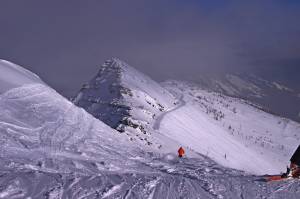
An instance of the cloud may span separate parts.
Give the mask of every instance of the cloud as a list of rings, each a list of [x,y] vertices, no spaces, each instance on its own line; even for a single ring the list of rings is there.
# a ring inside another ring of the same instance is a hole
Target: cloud
[[[119,1],[115,0],[74,1],[70,2],[54,1],[44,2],[29,0],[25,2],[13,1],[2,1],[0,8],[0,23],[1,27],[0,46],[0,57],[28,66],[56,88],[68,94],[74,92],[82,83],[94,75],[98,67],[106,59],[114,56],[119,57],[140,70],[159,80],[168,78],[195,77],[202,73],[223,73],[233,71],[266,71],[276,67],[283,67],[288,63],[290,68],[300,64],[295,60],[300,60],[300,21],[299,4],[295,1],[246,1],[156,0],[151,1],[143,0]]]

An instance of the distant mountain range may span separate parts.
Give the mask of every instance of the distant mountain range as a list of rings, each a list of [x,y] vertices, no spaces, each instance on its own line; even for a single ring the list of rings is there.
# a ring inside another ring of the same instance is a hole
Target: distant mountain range
[[[194,81],[197,84],[206,89],[222,93],[226,95],[246,99],[263,107],[265,111],[285,117],[286,117],[299,122],[300,120],[300,91],[294,88],[289,87],[280,82],[265,79],[253,74],[230,74],[215,76],[201,76],[198,80]]]

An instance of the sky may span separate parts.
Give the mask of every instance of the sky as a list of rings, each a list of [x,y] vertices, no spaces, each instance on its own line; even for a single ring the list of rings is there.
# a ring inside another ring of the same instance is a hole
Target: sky
[[[64,1],[56,0],[47,1],[33,0],[20,1],[16,0],[0,0],[0,59],[8,60],[23,66],[39,75],[47,83],[66,96],[75,95],[83,83],[92,78],[104,61],[112,57],[117,57],[159,81],[169,78],[184,79],[196,79],[202,74],[222,74],[234,72],[249,72],[256,73],[269,78],[277,78],[300,89],[300,24],[300,0],[253,0],[249,1],[231,0],[90,0],[68,0]]]

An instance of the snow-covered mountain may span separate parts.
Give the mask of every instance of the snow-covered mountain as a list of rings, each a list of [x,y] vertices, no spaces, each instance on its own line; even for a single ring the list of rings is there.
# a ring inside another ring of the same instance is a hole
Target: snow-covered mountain
[[[126,153],[133,148],[128,142],[128,138],[120,134],[82,109],[77,107],[65,98],[60,95],[54,90],[46,85],[35,75],[31,78],[31,73],[20,74],[19,69],[26,71],[20,67],[14,72],[10,73],[13,77],[6,82],[11,85],[22,84],[22,81],[27,78],[32,81],[24,81],[22,86],[10,89],[0,96],[0,127],[1,163],[5,166],[12,164],[20,164],[24,167],[35,165],[41,169],[48,167],[64,172],[74,169],[83,161],[89,160],[98,169],[118,170],[120,164],[124,164],[122,156],[126,157],[127,165],[131,153]],[[71,164],[58,163],[61,162],[68,162],[70,159],[78,161]],[[6,62],[8,68],[16,65]],[[51,161],[52,158],[57,158],[56,162]],[[83,167],[87,173],[88,168]]]
[[[170,138],[166,129],[171,124],[168,120],[176,121],[176,116],[182,117],[181,111],[187,114],[185,110],[199,94],[195,89],[190,97],[191,86],[184,87],[186,91],[181,91],[181,86],[186,86],[183,83],[176,85],[172,82],[165,83],[163,91],[155,90],[157,103],[169,105],[168,109],[161,111],[154,105],[152,110],[159,114],[152,118],[149,130],[154,130],[151,136],[159,138],[165,146],[160,147],[161,153],[156,149],[132,142],[126,134],[118,132],[94,117],[81,108],[77,107],[41,81],[37,76],[31,73],[19,73],[25,69],[20,67],[15,71],[10,73],[10,78],[5,79],[6,84],[0,84],[3,91],[0,96],[0,199],[34,199],[45,198],[49,199],[68,198],[162,198],[170,199],[183,198],[275,198],[299,198],[298,190],[300,182],[296,180],[287,182],[267,183],[261,181],[261,176],[249,175],[245,172],[227,168],[220,165],[208,157],[195,153],[191,150],[187,150],[187,158],[179,160],[176,156],[175,147],[191,138],[189,131],[179,139],[175,131]],[[13,71],[14,64],[6,62],[1,63],[6,66],[0,68],[0,75],[4,71]],[[220,117],[213,111],[207,115],[206,119]],[[170,92],[178,99],[176,103],[169,102]],[[136,89],[142,89],[146,85],[151,86],[159,84],[153,84],[138,85]],[[193,108],[202,107],[201,102],[197,101]],[[183,125],[178,124],[178,132],[182,132]],[[184,117],[183,123],[192,122]],[[167,153],[167,148],[171,148],[172,153]],[[237,113],[245,109],[237,109]],[[191,113],[191,117],[198,116]],[[198,135],[193,138],[197,141]],[[2,76],[0,82],[4,82]],[[151,88],[147,88],[150,94]],[[159,86],[154,89],[163,88]],[[163,97],[165,101],[160,101]]]
[[[116,58],[106,61],[100,68],[96,76],[82,87],[80,91],[73,101],[77,105],[82,107],[97,118],[121,132],[124,132],[129,135],[131,140],[138,140],[142,142],[146,142],[148,145],[155,144],[159,147],[160,145],[158,141],[152,140],[156,137],[151,136],[152,130],[151,125],[156,116],[168,110],[176,104],[175,98],[164,88],[147,76],[134,69],[134,68]]]
[[[201,75],[197,81],[193,81],[198,84],[203,88],[222,93],[226,95],[232,96],[240,98],[247,99],[260,105],[264,107],[266,111],[271,112],[275,114],[284,116],[296,121],[300,122],[300,102],[299,95],[300,91],[295,88],[291,88],[280,82],[260,77],[254,74],[249,74],[242,73],[238,74],[232,74],[209,76]]]
[[[163,151],[171,148],[169,141],[160,140],[160,135],[166,136],[180,145],[207,156],[225,166],[258,174],[273,173],[284,171],[291,155],[300,142],[300,125],[295,122],[264,112],[263,108],[244,100],[228,97],[218,93],[210,92],[188,83],[173,81],[158,84],[145,75],[137,71],[118,59],[113,59],[106,62],[100,69],[99,73],[87,84],[81,90],[73,102],[82,107],[92,114],[112,127],[118,129],[125,126],[122,130],[132,139],[136,136],[150,144],[159,142],[159,147]],[[250,87],[240,79],[231,75],[230,80],[238,85],[242,90]],[[260,96],[259,89],[253,84],[250,90]],[[135,128],[139,130],[138,133],[133,133]]]
[[[36,75],[20,67],[5,61],[1,61],[0,75],[1,73],[0,82],[6,82],[0,85],[1,90],[5,92],[0,95],[0,174],[0,198],[40,198],[44,196],[47,198],[60,198],[62,193],[62,187],[52,182],[56,175],[75,173],[82,175],[89,175],[101,172],[125,172],[127,169],[132,170],[135,165],[134,160],[129,159],[136,157],[139,151],[137,147],[132,145],[128,144],[128,138],[116,132],[108,126],[96,119],[85,111],[79,108],[42,82]],[[28,184],[28,179],[32,179],[32,184]],[[132,153],[133,149],[137,152]],[[49,179],[46,179],[48,174]]]

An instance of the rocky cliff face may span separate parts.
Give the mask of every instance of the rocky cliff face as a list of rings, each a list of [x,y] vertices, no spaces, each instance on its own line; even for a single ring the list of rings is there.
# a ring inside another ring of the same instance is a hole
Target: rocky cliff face
[[[149,145],[154,144],[150,137],[150,128],[154,118],[160,113],[175,105],[175,99],[171,94],[157,83],[147,76],[139,72],[119,59],[113,58],[114,59],[107,60],[100,68],[96,76],[83,86],[73,101],[77,106],[82,107],[94,116],[105,123],[121,132],[125,132],[129,135],[131,140],[139,140],[145,142]]]

